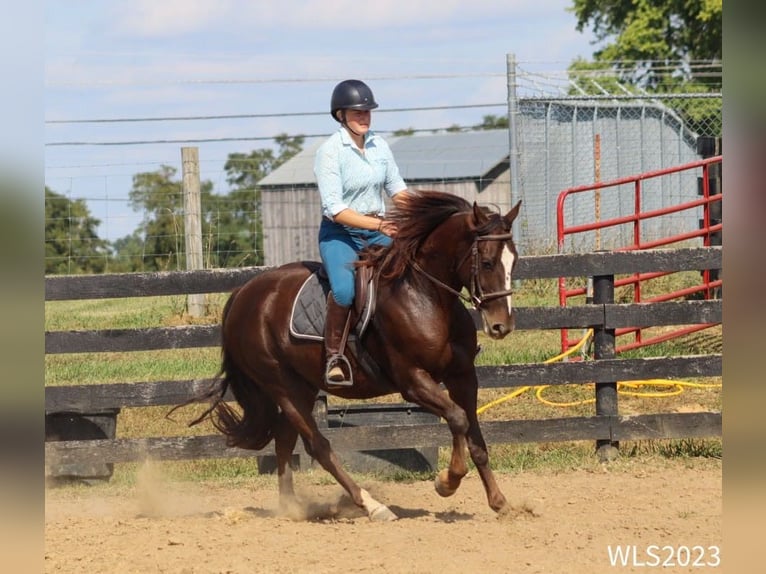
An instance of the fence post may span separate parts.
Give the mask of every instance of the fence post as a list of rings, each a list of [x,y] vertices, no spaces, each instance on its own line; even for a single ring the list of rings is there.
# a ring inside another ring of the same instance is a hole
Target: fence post
[[[517,123],[520,112],[517,94],[516,60],[515,54],[506,54],[507,75],[509,150],[509,166],[511,187],[509,198],[509,206],[514,206],[514,202],[523,198],[519,168],[518,128]],[[517,217],[512,224],[512,231],[516,243],[519,247],[524,244],[525,238],[520,234],[521,217]],[[520,281],[516,280],[514,284],[518,289],[520,286]]]
[[[199,270],[203,268],[201,223],[201,202],[198,147],[183,147],[182,154],[183,189],[184,213],[184,226],[186,265],[186,270]],[[202,317],[205,313],[205,294],[188,294],[187,299],[187,309],[190,317]]]
[[[697,142],[697,150],[702,158],[709,158],[722,154],[722,138],[700,136]],[[708,215],[700,220],[700,228],[705,230],[709,226],[721,224],[722,220],[722,201],[706,203],[704,208]],[[708,197],[722,194],[722,172],[720,164],[710,164],[707,173]],[[706,245],[717,246],[722,246],[722,231],[708,232]],[[706,283],[718,280],[721,274],[721,269],[709,269],[701,272]],[[708,290],[705,298],[722,298],[722,288],[720,287],[713,292]],[[702,177],[698,177],[698,195],[705,195],[705,184]]]
[[[605,382],[595,384],[596,416],[616,416],[618,412],[617,382]],[[615,357],[615,329],[602,325],[594,328],[594,356],[595,360],[604,359],[611,359]],[[614,275],[598,275],[593,277],[593,304],[609,304],[614,303]],[[619,443],[610,439],[597,439],[596,446],[596,454],[602,462],[613,460],[617,457]]]

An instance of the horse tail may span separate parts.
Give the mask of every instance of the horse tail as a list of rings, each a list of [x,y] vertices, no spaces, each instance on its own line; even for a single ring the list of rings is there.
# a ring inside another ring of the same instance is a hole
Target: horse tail
[[[215,428],[226,435],[227,446],[253,450],[262,450],[273,439],[273,428],[278,418],[279,410],[272,398],[266,393],[246,374],[234,363],[224,347],[220,378],[221,399],[217,400],[210,417]],[[229,388],[241,409],[241,413],[223,400],[223,396]]]
[[[277,405],[255,382],[236,365],[226,347],[226,343],[222,336],[222,357],[221,368],[216,377],[214,385],[202,395],[174,408],[175,409],[193,402],[211,402],[210,406],[198,417],[188,424],[193,426],[209,418],[215,428],[226,435],[226,446],[255,450],[263,449],[273,438],[273,427],[276,423],[279,412]],[[221,324],[222,335],[228,314],[239,289],[238,287],[232,293],[224,306]],[[230,389],[241,409],[241,413],[225,401],[225,396]]]

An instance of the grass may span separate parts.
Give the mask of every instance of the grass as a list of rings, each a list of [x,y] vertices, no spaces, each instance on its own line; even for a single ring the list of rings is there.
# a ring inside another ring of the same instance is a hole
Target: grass
[[[45,385],[93,384],[210,378],[218,372],[220,357],[219,348],[120,353],[45,355]],[[46,302],[45,327],[47,331],[162,327],[187,324],[216,324],[225,300],[225,295],[209,295],[207,299],[208,312],[205,317],[191,320],[185,313],[185,298],[181,296]],[[479,406],[499,401],[480,415],[481,421],[552,418],[593,415],[593,385],[558,385],[541,389],[529,388],[504,401],[513,389],[480,389]],[[722,409],[721,377],[689,379],[680,387],[668,387],[662,380],[632,388],[622,384],[618,408],[623,415],[662,412],[717,411]],[[491,445],[493,467],[504,473],[541,470],[556,471],[598,465],[592,441],[550,443]],[[127,438],[211,434],[216,432],[208,422],[190,429],[186,424],[201,412],[202,406],[190,406],[176,412],[172,420],[165,417],[170,407],[124,408],[117,418],[117,436]],[[494,341],[479,333],[482,350],[477,359],[477,365],[533,363],[546,361],[560,353],[559,331],[518,331],[501,341]],[[198,460],[162,462],[163,471],[179,480],[213,480],[233,482],[258,476],[257,463],[250,459]],[[722,458],[721,438],[623,443],[620,450],[622,459],[656,458],[665,459]],[[625,353],[626,357],[644,357],[721,352],[722,333],[720,326],[662,344]],[[531,280],[524,283],[514,296],[516,306],[558,305],[556,280]],[[134,481],[137,464],[115,464],[114,484],[129,484]],[[659,278],[664,284],[644,291],[647,295],[654,289],[668,289],[670,280],[678,282],[674,287],[685,286],[696,278],[689,274],[674,278]],[[423,479],[419,473],[397,471],[390,479],[403,481]],[[447,464],[448,449],[440,449],[440,468]],[[375,402],[401,402],[399,395],[379,398]],[[331,480],[326,473],[318,472],[319,480]]]

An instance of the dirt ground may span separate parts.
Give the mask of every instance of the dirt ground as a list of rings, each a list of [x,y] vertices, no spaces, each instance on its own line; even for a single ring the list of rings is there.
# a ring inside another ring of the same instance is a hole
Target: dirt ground
[[[363,480],[361,485],[400,516],[396,522],[372,523],[354,506],[337,485],[312,472],[296,475],[296,488],[303,509],[288,516],[278,513],[276,481],[259,479],[256,486],[172,483],[148,469],[135,487],[53,488],[46,491],[45,542],[45,573],[164,573],[187,574],[228,573],[414,573],[527,573],[678,572],[723,571],[715,567],[722,538],[722,465],[720,460],[675,460],[623,461],[607,466],[556,473],[529,472],[498,475],[499,483],[516,512],[500,518],[488,508],[480,479],[472,472],[454,496],[441,499],[430,481],[403,483]],[[612,566],[609,552],[619,546],[627,550],[619,566]],[[669,559],[677,566],[651,567]]]

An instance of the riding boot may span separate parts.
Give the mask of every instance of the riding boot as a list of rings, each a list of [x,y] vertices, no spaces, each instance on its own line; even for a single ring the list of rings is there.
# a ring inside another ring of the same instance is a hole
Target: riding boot
[[[346,340],[350,326],[351,307],[339,305],[335,300],[333,294],[329,293],[327,299],[327,311],[324,335],[326,363],[325,376],[326,385],[341,386],[349,386],[353,384],[350,365],[344,354]]]

